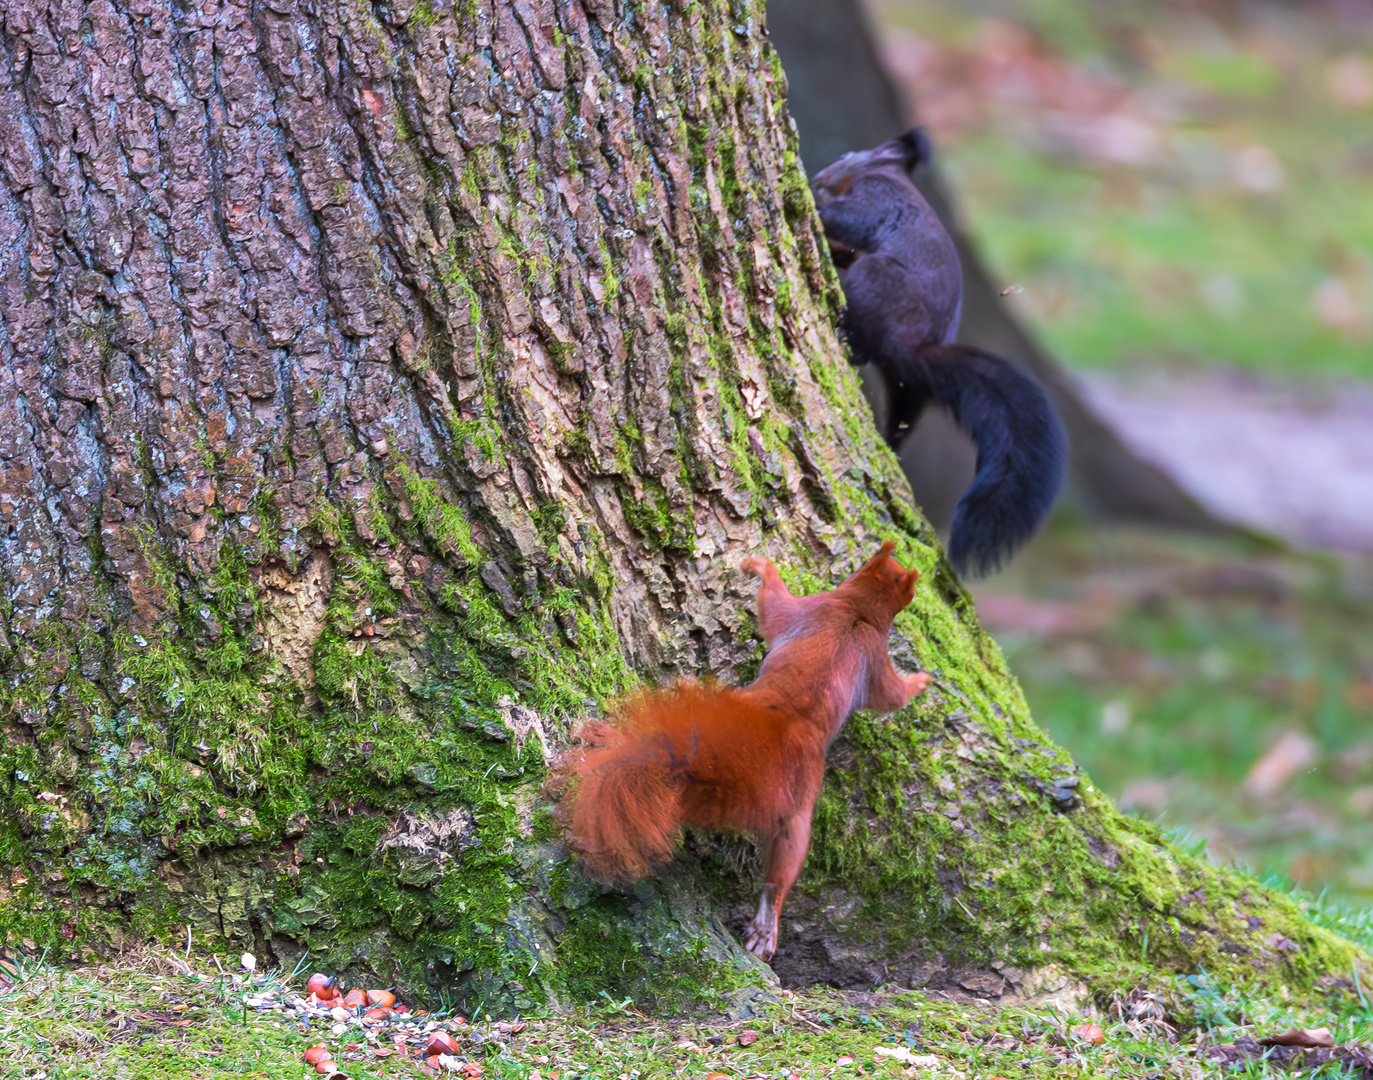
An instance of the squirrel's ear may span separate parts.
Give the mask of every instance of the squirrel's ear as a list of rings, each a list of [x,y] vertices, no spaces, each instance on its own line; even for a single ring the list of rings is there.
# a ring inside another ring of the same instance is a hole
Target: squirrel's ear
[[[890,556],[896,545],[893,540],[888,540],[883,543],[881,547],[864,565],[861,569],[866,570],[873,569],[884,559]]]
[[[933,154],[932,144],[925,130],[921,127],[914,127],[894,141],[901,143],[904,153],[904,164],[907,172],[914,172],[919,166],[932,160]]]

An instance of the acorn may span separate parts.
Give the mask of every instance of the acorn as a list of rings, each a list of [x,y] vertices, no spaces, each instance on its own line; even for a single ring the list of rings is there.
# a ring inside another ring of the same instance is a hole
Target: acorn
[[[368,1009],[363,1015],[363,1020],[371,1022],[378,1022],[390,1019],[394,1015],[391,1009],[383,1007],[377,1006]]]
[[[307,982],[307,989],[322,1001],[331,999],[337,995],[337,981],[334,977],[321,973],[314,973]]]
[[[366,994],[367,1005],[376,1006],[388,1009],[395,1005],[395,994],[388,990],[369,990]]]
[[[367,997],[363,990],[354,989],[349,991],[343,998],[343,1006],[349,1009],[355,1009],[367,1003]]]
[[[322,1043],[307,1049],[303,1055],[303,1059],[307,1064],[315,1065],[329,1058],[329,1051]]]
[[[320,1061],[315,1065],[318,1073],[325,1075],[333,1074],[338,1072],[339,1068],[336,1062],[326,1058]]]
[[[457,1042],[446,1032],[442,1030],[436,1030],[430,1036],[429,1040],[424,1049],[424,1056],[426,1057],[444,1054],[452,1055],[458,1052]]]

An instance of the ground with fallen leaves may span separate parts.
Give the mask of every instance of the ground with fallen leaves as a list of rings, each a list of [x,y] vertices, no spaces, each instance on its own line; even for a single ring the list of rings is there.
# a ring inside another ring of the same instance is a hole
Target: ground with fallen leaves
[[[1248,543],[1131,529],[1090,528],[1059,519],[1001,575],[976,586],[978,615],[1002,646],[1038,721],[1121,807],[1190,836],[1184,846],[1204,847],[1216,862],[1237,864],[1281,887],[1291,880],[1313,894],[1325,890],[1352,906],[1347,917],[1363,926],[1373,924],[1367,905],[1373,896],[1373,559],[1278,552]]]
[[[827,989],[782,993],[747,1018],[647,1016],[628,1000],[559,1017],[462,1017],[451,1011],[415,1017],[414,1028],[448,1031],[457,1047],[435,1070],[420,1059],[422,1038],[357,1023],[336,1034],[336,1018],[303,1016],[292,1003],[305,993],[305,974],[229,972],[230,960],[149,947],[107,965],[60,969],[12,952],[0,972],[0,1078],[29,1080],[96,1077],[129,1080],[317,1077],[302,1058],[308,1048],[324,1043],[341,1069],[336,1078],[459,1076],[472,1080],[640,1080],[671,1076],[743,1080],[969,1078],[1056,1076],[1198,1077],[1299,1070],[1302,1075],[1373,1077],[1373,1015],[1365,1006],[1351,1014],[1291,1013],[1281,1001],[1250,999],[1237,989],[1214,986],[1202,974],[1180,979],[1167,991],[1108,1001],[1090,1017],[1028,1011],[890,987],[862,994]]]

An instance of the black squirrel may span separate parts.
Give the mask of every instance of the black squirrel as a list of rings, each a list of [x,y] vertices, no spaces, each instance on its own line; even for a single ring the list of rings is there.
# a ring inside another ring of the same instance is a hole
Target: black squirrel
[[[930,143],[922,129],[916,128],[871,150],[848,153],[816,175],[811,185],[847,302],[842,324],[856,366],[871,362],[881,371],[889,390],[890,408],[884,437],[894,448],[931,402],[947,410],[978,447],[975,479],[959,500],[952,519],[948,555],[957,570],[982,575],[993,569],[1035,532],[1052,506],[1066,470],[1066,437],[1043,387],[1013,364],[972,346],[955,344],[963,300],[961,264],[951,236],[909,177],[912,171],[932,156]]]

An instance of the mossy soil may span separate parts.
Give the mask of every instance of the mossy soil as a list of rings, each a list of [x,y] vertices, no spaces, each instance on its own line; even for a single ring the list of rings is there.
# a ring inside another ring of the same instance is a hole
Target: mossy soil
[[[1279,1075],[1285,1067],[1314,1076],[1365,1076],[1373,1025],[1357,996],[1335,999],[1318,1009],[1295,1008],[1278,994],[1258,997],[1198,977],[1176,980],[1156,995],[1128,994],[1084,1015],[1023,1008],[997,1008],[983,1001],[885,987],[859,993],[830,990],[780,991],[742,1016],[646,1017],[631,998],[612,999],[556,1017],[524,1016],[520,1025],[492,1023],[481,1013],[454,1027],[459,1045],[456,1065],[478,1064],[487,1080],[613,1080],[721,1073],[730,1078],[874,1080],[921,1076],[986,1077]],[[202,1080],[247,1076],[296,1080],[314,1072],[300,1059],[304,1049],[322,1042],[354,1080],[431,1075],[412,1054],[373,1055],[371,1042],[355,1032],[337,1037],[319,1020],[312,1028],[244,1005],[245,990],[271,997],[285,986],[300,991],[300,979],[271,972],[247,986],[235,981],[236,957],[213,958],[169,947],[141,949],[112,964],[63,968],[11,955],[0,970],[0,1076],[4,1080],[64,1080],[94,1076],[133,1080],[192,1077]],[[1327,1027],[1339,1044],[1335,1052],[1305,1058],[1258,1048],[1237,1057],[1235,1048],[1291,1027]],[[1101,1027],[1100,1044],[1082,1025]]]

